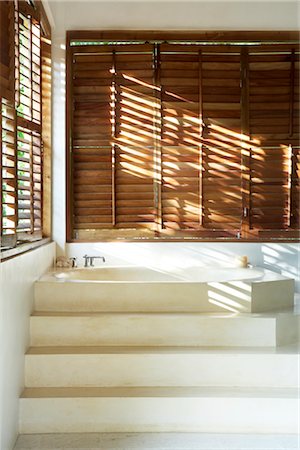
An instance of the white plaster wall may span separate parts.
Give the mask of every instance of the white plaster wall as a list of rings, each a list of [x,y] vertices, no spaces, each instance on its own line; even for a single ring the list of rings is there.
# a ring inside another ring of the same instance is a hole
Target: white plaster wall
[[[24,355],[29,343],[29,320],[33,303],[33,283],[52,266],[55,256],[55,244],[51,243],[1,263],[0,268],[0,341],[1,345],[0,364],[0,450],[12,450],[18,433],[19,400],[19,396],[24,386]]]
[[[284,275],[295,279],[298,292],[300,292],[300,271],[299,260],[300,244],[258,243],[138,243],[115,242],[111,243],[67,244],[66,251],[67,255],[77,257],[78,266],[83,266],[83,254],[104,256],[106,260],[105,265],[143,265],[160,269],[169,268],[183,268],[192,266],[209,267],[213,268],[220,266],[231,267],[235,265],[237,256],[247,255],[250,263],[255,266],[263,267],[280,273]],[[95,264],[102,266],[102,261],[95,260]]]
[[[198,30],[294,30],[299,28],[299,3],[294,1],[212,1],[187,0],[167,1],[149,0],[129,1],[121,0],[101,1],[63,1],[47,0],[53,17],[53,61],[54,87],[53,104],[54,186],[54,213],[53,224],[54,238],[58,245],[58,253],[81,256],[86,253],[96,253],[105,254],[109,263],[118,264],[140,263],[188,265],[195,262],[199,264],[206,263],[213,264],[226,263],[233,260],[235,255],[247,254],[254,264],[272,268],[283,273],[293,275],[299,280],[299,246],[292,244],[288,245],[278,244],[254,244],[226,243],[222,244],[188,243],[127,243],[83,244],[66,244],[65,233],[65,36],[66,30],[77,29],[175,29]]]

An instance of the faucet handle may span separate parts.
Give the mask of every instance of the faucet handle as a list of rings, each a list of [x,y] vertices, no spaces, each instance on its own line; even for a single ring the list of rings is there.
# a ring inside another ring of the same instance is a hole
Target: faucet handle
[[[85,260],[84,267],[88,267],[88,262],[90,258],[88,255],[84,255],[83,257]]]
[[[72,262],[72,266],[73,268],[77,267],[77,258],[76,257],[72,257],[68,259]]]

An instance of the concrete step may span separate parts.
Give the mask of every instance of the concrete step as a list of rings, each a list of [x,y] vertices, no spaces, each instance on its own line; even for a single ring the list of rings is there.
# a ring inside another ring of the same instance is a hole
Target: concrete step
[[[173,432],[171,433],[70,433],[48,434],[23,434],[19,436],[14,450],[73,450],[77,449],[84,450],[93,450],[97,449],[108,450],[211,450],[284,450],[290,450],[299,448],[297,435],[275,434],[246,434],[226,433],[222,434],[216,433],[187,433]]]
[[[20,433],[109,432],[180,432],[257,433],[296,433],[298,425],[298,389],[263,389],[219,388],[146,387],[142,388],[26,388],[20,398]]]
[[[298,338],[298,318],[291,312],[270,315],[262,314],[235,314],[225,313],[221,314],[205,313],[99,313],[35,312],[31,317],[31,346],[95,346],[99,345],[126,346],[236,346],[264,347],[282,345],[296,342]]]
[[[47,275],[35,284],[35,309],[39,311],[50,311],[121,312],[222,312],[258,312],[269,311],[292,307],[294,300],[294,281],[274,272],[260,269],[260,272],[252,271],[260,274],[258,278],[240,280],[234,278],[230,281],[210,282],[188,281],[175,280],[171,281],[100,281],[82,280],[77,282],[71,281],[61,281],[54,275]],[[251,275],[252,272],[250,268],[247,273]],[[91,271],[86,271],[88,277]],[[198,280],[196,274],[194,280]]]
[[[25,387],[110,387],[117,386],[121,387],[164,386],[199,386],[274,387],[298,387],[298,353],[297,348],[287,348],[277,351],[267,348],[256,349],[238,348],[234,349],[182,347],[33,347],[28,350],[25,359]]]

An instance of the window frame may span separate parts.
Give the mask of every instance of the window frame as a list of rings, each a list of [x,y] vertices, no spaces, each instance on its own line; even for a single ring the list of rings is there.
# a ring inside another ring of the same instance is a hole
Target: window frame
[[[14,111],[15,123],[14,128],[15,139],[14,148],[16,169],[15,174],[15,182],[16,186],[15,199],[16,216],[15,221],[15,232],[7,239],[1,230],[1,240],[2,244],[1,255],[2,260],[22,253],[27,249],[41,245],[51,238],[51,139],[51,28],[41,0],[35,0],[34,4],[16,0],[11,2],[15,16],[13,37],[14,41],[14,58],[9,67],[10,73],[15,73],[13,86],[14,98],[7,99],[4,92],[0,100],[5,102],[9,100]],[[39,94],[33,94],[39,96],[40,112],[40,119],[38,123],[31,119],[21,117],[17,112],[19,104],[20,86],[18,82],[19,64],[19,13],[37,23],[40,30],[39,47]],[[40,197],[38,201],[40,205],[40,213],[41,231],[37,234],[32,227],[30,231],[24,234],[18,230],[18,202],[19,198],[18,191],[18,141],[17,137],[21,127],[25,127],[31,135],[38,132],[40,137],[39,156],[35,156],[32,149],[30,163],[31,169],[30,188],[32,195],[30,208],[33,216],[35,207],[33,203],[34,184],[39,183]],[[40,175],[38,181],[35,173],[37,169]],[[2,205],[1,201],[1,219],[2,217]],[[1,163],[1,177],[2,175],[2,161]]]
[[[100,31],[73,30],[66,33],[66,188],[66,234],[68,243],[81,242],[123,241],[136,242],[214,242],[218,241],[231,242],[298,242],[300,238],[299,230],[288,230],[271,237],[272,232],[264,232],[255,237],[220,237],[217,232],[209,231],[208,236],[202,235],[198,237],[196,232],[190,233],[185,230],[173,237],[166,234],[153,237],[142,237],[131,235],[124,236],[120,234],[113,237],[101,235],[101,229],[96,237],[74,239],[72,225],[72,189],[71,158],[70,151],[72,116],[71,111],[72,107],[71,102],[72,77],[71,70],[72,59],[71,42],[76,41],[152,41],[171,41],[206,42],[210,41],[217,43],[231,42],[237,44],[243,42],[261,42],[265,45],[276,42],[278,46],[293,43],[299,44],[299,31],[198,31],[120,31],[108,30]],[[241,121],[242,129],[246,131],[248,111],[241,111]]]

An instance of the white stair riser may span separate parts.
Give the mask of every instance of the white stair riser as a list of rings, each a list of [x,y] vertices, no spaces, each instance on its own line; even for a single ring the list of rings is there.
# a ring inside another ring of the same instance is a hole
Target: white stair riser
[[[298,421],[298,399],[287,398],[213,397],[187,398],[167,398],[163,397],[139,398],[106,397],[102,398],[28,398],[20,400],[20,433],[106,432],[179,432],[240,433],[297,433]]]
[[[85,282],[77,283],[39,282],[35,283],[35,309],[39,311],[88,311],[92,312],[111,311],[122,311],[126,312],[143,311],[147,312],[164,311],[226,312],[259,312],[292,306],[294,301],[293,295],[294,289],[294,280],[279,280],[281,281],[247,283],[242,281],[225,283],[194,283],[138,282],[115,283],[101,282],[97,283]]]
[[[264,312],[281,309],[288,308],[292,308],[294,305],[294,297],[295,287],[294,280],[281,280],[269,282],[255,283],[252,284],[252,293],[251,312],[256,313]]]
[[[262,318],[234,316],[230,317],[213,317],[197,315],[155,315],[105,314],[97,316],[31,316],[31,346],[66,346],[70,345],[83,346],[87,345],[144,346],[166,346],[170,345],[183,346],[276,346],[276,318]]]
[[[227,355],[218,353],[210,354],[190,354],[187,352],[175,354],[93,354],[26,355],[25,362],[25,387],[64,387],[135,386],[218,386],[259,387],[298,387],[297,368],[298,364],[297,355],[273,354],[240,354],[236,353]]]
[[[277,336],[277,342],[281,345],[287,345],[293,343],[300,342],[300,315],[294,315],[286,313],[284,314],[279,314],[277,321],[277,328],[276,332]]]
[[[93,312],[118,311],[128,312],[139,311],[208,311],[217,311],[221,308],[217,306],[208,304],[207,299],[207,287],[206,283],[166,283],[162,282],[158,283],[136,283],[132,282],[120,283],[95,282],[69,283],[62,284],[50,282],[37,282],[35,285],[35,309],[39,311],[89,311]]]

